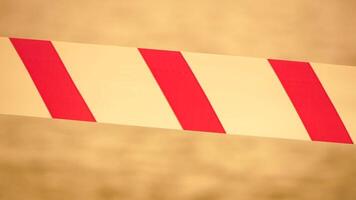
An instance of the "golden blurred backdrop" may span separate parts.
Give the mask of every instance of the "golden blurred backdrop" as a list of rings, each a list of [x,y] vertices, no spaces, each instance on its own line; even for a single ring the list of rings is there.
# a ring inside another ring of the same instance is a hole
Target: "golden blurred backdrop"
[[[128,1],[112,0],[97,1],[93,0],[78,0],[74,1],[62,0],[51,1],[39,0],[0,0],[0,35],[5,36],[34,37],[34,38],[107,44],[114,44],[123,46],[144,47],[204,52],[245,56],[283,58],[340,64],[356,65],[356,39],[354,35],[356,20],[354,12],[356,8],[356,2],[351,0],[340,1],[304,0],[287,1],[283,0],[257,1],[229,0],[218,1],[210,0],[181,1],[163,0],[132,0]]]
[[[355,199],[356,156],[354,147],[349,145],[330,144],[248,137],[224,136],[211,134],[189,133],[168,130],[21,117],[0,115],[0,199],[156,199],[304,199]],[[354,34],[356,19],[354,12],[356,1],[329,1],[313,0],[284,1],[280,0],[260,1],[224,0],[171,1],[133,0],[129,1],[107,0],[100,1],[86,0],[67,1],[21,0],[0,0],[0,36],[8,36],[118,45],[204,52],[247,56],[280,58],[341,64],[356,65],[356,38]]]

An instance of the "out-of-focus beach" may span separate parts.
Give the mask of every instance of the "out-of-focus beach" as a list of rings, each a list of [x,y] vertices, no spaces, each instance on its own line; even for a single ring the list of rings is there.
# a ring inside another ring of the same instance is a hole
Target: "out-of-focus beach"
[[[24,200],[55,199],[153,199],[297,199],[355,199],[356,195],[356,149],[351,145],[344,145],[261,138],[218,135],[123,126],[0,115],[0,199]],[[309,1],[305,0],[295,1],[243,1],[239,0],[219,1],[146,1],[91,1],[0,0],[0,36],[34,38],[66,41],[179,50],[271,58],[279,58],[351,65],[356,65],[355,1]]]
[[[249,137],[229,136],[189,132],[185,133],[160,129],[134,127],[59,120],[5,116],[0,115],[0,124],[0,199],[94,199],[150,199],[154,200],[163,199],[267,199],[354,199],[355,195],[356,158],[355,149],[352,145],[344,145]]]

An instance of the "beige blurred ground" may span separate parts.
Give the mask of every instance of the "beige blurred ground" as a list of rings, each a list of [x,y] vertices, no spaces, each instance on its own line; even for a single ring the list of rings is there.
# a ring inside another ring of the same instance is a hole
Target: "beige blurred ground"
[[[224,136],[213,134],[191,133],[183,134],[175,131],[69,121],[19,117],[0,116],[0,198],[13,200],[58,199],[107,199],[148,199],[152,200],[167,199],[201,199],[242,199],[246,200],[263,199],[320,199],[324,200],[339,199],[355,199],[356,155],[355,146],[283,140],[263,139],[250,137]]]
[[[0,199],[199,199],[355,199],[356,155],[354,146],[319,144],[294,141],[197,134],[183,134],[177,131],[81,123],[0,116]],[[82,1],[0,0],[0,35],[41,38],[58,40],[159,48],[239,55],[298,59],[339,64],[356,65],[355,1],[328,1],[314,0],[284,1],[280,0],[264,1],[243,1],[239,0],[221,1],[202,0],[194,1]]]

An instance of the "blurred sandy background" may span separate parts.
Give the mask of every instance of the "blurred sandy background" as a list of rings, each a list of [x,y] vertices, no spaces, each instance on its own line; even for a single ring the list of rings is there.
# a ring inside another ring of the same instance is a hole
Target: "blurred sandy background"
[[[57,40],[87,42],[139,47],[147,47],[193,51],[262,57],[286,58],[302,60],[309,60],[334,64],[345,64],[356,65],[356,43],[355,30],[356,18],[354,13],[356,8],[356,1],[348,0],[331,0],[327,1],[319,0],[295,0],[291,1],[281,0],[260,1],[224,0],[219,1],[209,0],[181,0],[177,1],[163,0],[129,0],[125,1],[115,0],[78,0],[72,1],[58,0],[54,1],[38,0],[0,0],[0,35],[42,38]]]
[[[186,133],[175,131],[69,121],[5,116],[0,115],[0,198],[8,200],[67,199],[105,200],[110,199],[132,199],[136,200],[147,199],[151,200],[170,199],[174,200],[189,199],[199,200],[225,199],[229,200],[242,199],[246,200],[265,199],[320,199],[324,200],[355,199],[356,155],[354,146],[284,140],[262,139],[252,137],[224,136],[214,134]]]
[[[17,117],[0,116],[0,199],[165,199],[324,199],[356,199],[356,156],[355,147],[346,145],[308,143],[296,141],[196,134],[186,134],[176,131],[107,125]],[[340,64],[356,65],[355,1],[309,1],[305,0],[293,1],[274,0],[270,1],[242,1],[238,0],[222,1],[201,0],[193,1],[82,1],[0,0],[0,35],[69,41],[122,45],[250,56],[284,58]]]

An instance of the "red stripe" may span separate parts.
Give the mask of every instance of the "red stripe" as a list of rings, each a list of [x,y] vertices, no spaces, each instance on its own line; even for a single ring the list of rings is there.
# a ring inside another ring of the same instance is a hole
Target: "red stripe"
[[[189,66],[180,52],[174,51],[155,50],[147,49],[139,49],[140,52],[155,78],[174,112],[183,129],[187,130],[202,131],[225,133],[225,131],[208,99]]]
[[[269,61],[282,84],[285,90],[292,102],[306,129],[313,141],[323,141],[343,143],[353,143],[340,117],[331,101],[321,83],[310,64],[306,62],[275,60],[269,59]]]
[[[54,118],[89,121],[95,121],[94,117],[88,107],[75,85],[54,47],[50,41],[21,39],[9,38],[21,58],[47,107],[52,117]]]

